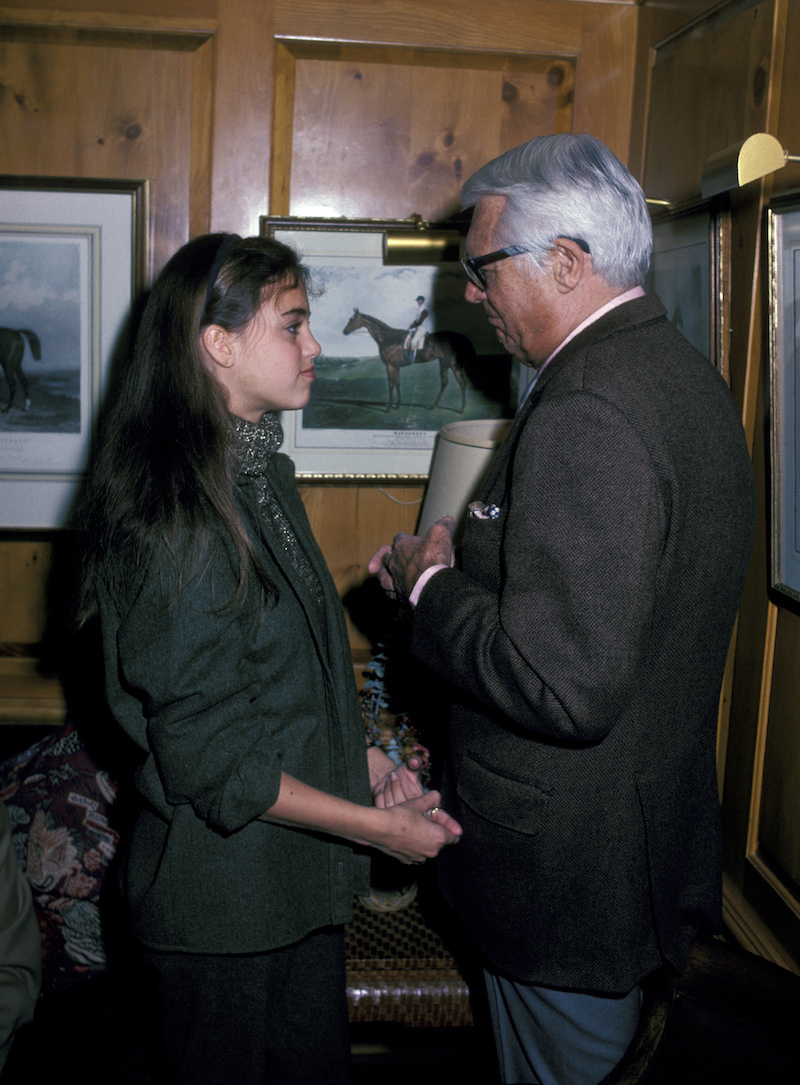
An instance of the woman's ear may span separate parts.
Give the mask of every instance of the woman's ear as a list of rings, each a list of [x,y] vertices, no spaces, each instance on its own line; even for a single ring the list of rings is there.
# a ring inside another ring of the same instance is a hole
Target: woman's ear
[[[228,369],[233,366],[235,359],[235,343],[231,334],[219,325],[212,324],[205,327],[201,333],[201,342],[210,367],[217,367]]]

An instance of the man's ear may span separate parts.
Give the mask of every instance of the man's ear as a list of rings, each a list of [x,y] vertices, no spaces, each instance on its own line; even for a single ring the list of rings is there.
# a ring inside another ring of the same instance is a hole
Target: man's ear
[[[235,360],[235,345],[232,335],[219,325],[212,324],[205,327],[201,333],[201,342],[210,367],[215,366],[226,369],[232,368]]]
[[[553,245],[552,266],[552,273],[558,289],[563,293],[568,293],[576,288],[584,275],[590,270],[590,257],[578,244],[570,238],[556,238]]]

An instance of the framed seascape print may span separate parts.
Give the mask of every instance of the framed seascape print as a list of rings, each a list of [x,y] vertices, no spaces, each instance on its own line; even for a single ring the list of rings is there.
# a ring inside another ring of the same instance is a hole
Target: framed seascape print
[[[7,528],[50,528],[63,526],[91,453],[93,428],[112,357],[124,333],[133,301],[143,286],[147,182],[0,176],[0,431],[0,526]]]
[[[263,217],[262,233],[288,243],[300,253],[312,276],[312,331],[322,348],[309,404],[303,411],[284,413],[285,450],[294,461],[298,477],[322,481],[427,477],[436,435],[446,422],[513,417],[518,395],[518,367],[502,349],[480,306],[468,304],[464,296],[467,279],[460,262],[461,231],[457,225],[428,226],[416,220],[309,220]]]
[[[721,334],[725,323],[722,299],[729,297],[729,291],[723,289],[723,279],[727,272],[728,212],[713,212],[707,206],[653,216],[653,253],[645,287],[648,292],[657,294],[665,306],[669,318],[682,334],[729,380],[727,338]]]
[[[771,517],[771,582],[774,589],[798,603],[800,599],[800,501],[797,494],[800,483],[800,194],[773,199],[768,214],[768,229],[770,264],[770,428],[772,500]]]

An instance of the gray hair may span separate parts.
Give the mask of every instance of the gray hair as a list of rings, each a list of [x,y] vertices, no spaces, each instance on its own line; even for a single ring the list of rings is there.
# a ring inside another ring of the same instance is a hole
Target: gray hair
[[[643,282],[649,266],[652,247],[652,226],[643,191],[629,171],[602,142],[587,134],[564,134],[538,137],[501,155],[479,169],[462,187],[462,206],[473,207],[483,195],[506,196],[506,203],[496,225],[497,246],[519,245],[531,251],[527,255],[516,257],[518,264],[530,263],[540,272],[545,269],[556,237],[580,239],[588,244],[595,272],[612,288],[628,289]]]

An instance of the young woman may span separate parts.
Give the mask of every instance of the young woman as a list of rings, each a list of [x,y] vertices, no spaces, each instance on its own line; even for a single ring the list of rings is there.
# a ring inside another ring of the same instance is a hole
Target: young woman
[[[438,792],[422,793],[414,775],[366,746],[340,601],[314,539],[296,489],[292,462],[278,451],[283,437],[276,411],[301,409],[309,399],[319,347],[309,329],[308,275],[292,250],[273,240],[213,234],[190,241],[169,261],[152,289],[130,361],[102,430],[102,442],[81,518],[84,540],[80,622],[100,617],[108,702],[116,720],[142,751],[135,778],[141,805],[126,859],[124,889],[135,933],[157,973],[168,1082],[338,1083],[350,1080],[342,924],[350,920],[353,895],[365,888],[365,844],[408,863],[422,862],[457,840],[461,828],[438,807]],[[371,805],[388,785],[407,800],[389,808]]]

